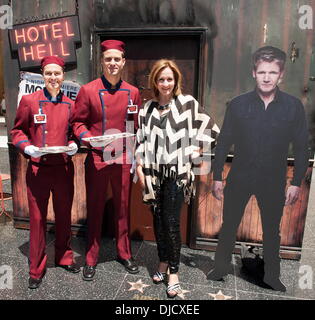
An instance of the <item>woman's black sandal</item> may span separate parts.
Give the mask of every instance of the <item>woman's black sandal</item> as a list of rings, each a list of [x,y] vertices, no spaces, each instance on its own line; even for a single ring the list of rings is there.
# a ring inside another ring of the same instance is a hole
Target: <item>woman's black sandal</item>
[[[156,284],[165,283],[167,275],[166,272],[161,272],[157,271],[153,276],[152,279],[154,284]],[[153,278],[158,278],[158,280],[157,280]]]
[[[170,298],[174,298],[182,291],[180,286],[179,283],[177,283],[173,285],[168,285],[166,292],[169,299]],[[176,293],[174,294],[170,294],[171,291],[173,291]]]

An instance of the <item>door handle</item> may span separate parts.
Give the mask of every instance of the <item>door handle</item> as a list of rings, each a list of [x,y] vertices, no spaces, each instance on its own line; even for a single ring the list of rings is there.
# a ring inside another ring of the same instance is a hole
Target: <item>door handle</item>
[[[309,80],[311,81],[315,81],[315,76],[310,76]]]

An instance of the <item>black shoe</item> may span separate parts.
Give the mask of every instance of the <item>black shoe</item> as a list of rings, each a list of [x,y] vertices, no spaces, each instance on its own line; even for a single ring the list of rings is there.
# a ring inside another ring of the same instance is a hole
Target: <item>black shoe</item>
[[[60,267],[71,273],[76,273],[80,272],[80,267],[79,267],[75,264],[74,263],[70,265],[65,265],[55,264],[56,267]]]
[[[94,278],[95,273],[96,269],[96,266],[93,266],[85,265],[83,269],[83,274],[82,276],[83,280],[88,281],[92,281]]]
[[[42,281],[42,278],[38,279],[29,277],[31,278],[29,278],[29,283],[28,288],[31,289],[37,289],[40,285]]]
[[[207,275],[207,279],[213,281],[222,281],[224,276],[228,275],[226,274],[228,273],[223,273],[218,271],[214,269]]]
[[[117,258],[117,261],[122,264],[129,273],[134,274],[138,273],[139,271],[139,269],[137,265],[133,259],[134,258],[127,259],[123,259]]]
[[[284,284],[283,284],[279,278],[272,279],[264,278],[263,282],[267,285],[272,289],[276,291],[286,292],[286,288]]]

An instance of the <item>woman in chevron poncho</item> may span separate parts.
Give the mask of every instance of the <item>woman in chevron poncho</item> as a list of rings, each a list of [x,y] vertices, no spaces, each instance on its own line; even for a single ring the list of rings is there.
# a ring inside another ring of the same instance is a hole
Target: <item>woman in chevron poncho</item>
[[[204,152],[209,150],[215,142],[219,130],[210,117],[192,96],[182,94],[181,90],[182,76],[175,62],[171,60],[161,59],[154,64],[149,77],[149,84],[153,91],[154,98],[146,103],[139,113],[139,128],[137,134],[138,147],[136,151],[137,163],[137,173],[143,188],[143,198],[144,202],[152,205],[153,213],[154,230],[160,263],[157,271],[153,277],[153,282],[157,284],[167,281],[165,276],[169,270],[167,293],[168,297],[173,298],[181,291],[178,281],[178,273],[180,258],[181,243],[180,230],[180,212],[184,200],[188,202],[194,194],[194,182],[196,174],[200,174],[202,166],[200,162],[206,160]]]

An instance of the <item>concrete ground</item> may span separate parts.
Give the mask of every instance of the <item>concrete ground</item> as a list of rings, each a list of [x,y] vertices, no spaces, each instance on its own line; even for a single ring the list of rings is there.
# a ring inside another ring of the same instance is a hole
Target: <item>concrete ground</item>
[[[155,272],[158,261],[155,242],[145,241],[132,241],[133,254],[140,267],[140,273],[131,275],[115,260],[116,256],[114,240],[106,238],[102,239],[102,246],[95,281],[87,282],[82,280],[81,274],[69,274],[65,270],[54,267],[54,234],[47,233],[48,268],[42,284],[38,290],[28,290],[28,265],[29,231],[14,229],[12,221],[2,215],[0,219],[0,300],[163,300],[167,299],[164,285],[154,285],[151,280],[151,276]],[[315,208],[310,207],[308,212],[304,237],[301,260],[281,260],[281,278],[287,287],[287,293],[282,293],[260,287],[254,280],[243,271],[239,255],[233,255],[233,269],[223,282],[215,282],[207,280],[206,276],[213,266],[214,253],[209,251],[194,250],[184,246],[182,250],[180,270],[180,281],[183,292],[175,299],[180,300],[309,300],[315,300],[315,292],[313,272],[315,268]],[[9,165],[8,150],[6,146],[6,129],[0,119],[0,173],[9,173]],[[85,239],[81,237],[73,237],[72,246],[78,263],[82,268],[84,264]],[[10,182],[4,181],[4,192],[11,192]],[[12,213],[12,201],[6,201],[5,205],[8,212]],[[13,281],[3,279],[12,272]]]

